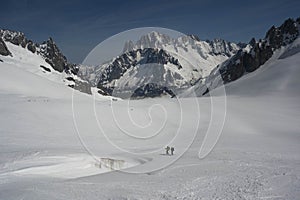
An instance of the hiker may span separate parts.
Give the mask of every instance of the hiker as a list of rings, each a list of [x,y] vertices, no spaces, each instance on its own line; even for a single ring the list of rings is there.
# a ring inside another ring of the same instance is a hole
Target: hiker
[[[174,147],[171,147],[171,155],[173,155],[175,150]]]
[[[170,155],[169,154],[170,147],[168,145],[165,149],[166,151],[166,155]]]

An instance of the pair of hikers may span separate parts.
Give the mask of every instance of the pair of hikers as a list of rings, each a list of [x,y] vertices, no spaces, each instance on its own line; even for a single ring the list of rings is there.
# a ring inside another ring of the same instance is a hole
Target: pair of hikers
[[[167,146],[165,149],[166,151],[166,155],[169,155],[169,151],[171,150],[171,155],[173,155],[175,150],[175,149],[176,148],[172,147]]]

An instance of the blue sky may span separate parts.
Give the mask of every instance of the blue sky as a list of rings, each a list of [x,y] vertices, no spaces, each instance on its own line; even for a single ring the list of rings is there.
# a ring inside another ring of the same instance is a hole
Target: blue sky
[[[45,1],[41,0],[5,0],[1,2],[0,13],[0,28],[16,30],[24,32],[28,38],[38,42],[42,42],[51,36],[55,41],[63,52],[71,62],[81,63],[90,50],[91,50],[99,43],[111,36],[118,33],[129,29],[143,27],[162,27],[172,29],[187,34],[196,34],[202,39],[207,39],[222,38],[231,41],[240,42],[247,42],[253,37],[259,38],[264,37],[266,31],[273,25],[280,25],[286,18],[290,17],[295,18],[299,17],[300,4],[300,0],[263,0],[241,1],[225,0],[221,1],[205,0],[186,0],[182,1],[170,0],[166,1],[162,0],[107,0],[92,1],[86,0],[82,1],[76,0]]]

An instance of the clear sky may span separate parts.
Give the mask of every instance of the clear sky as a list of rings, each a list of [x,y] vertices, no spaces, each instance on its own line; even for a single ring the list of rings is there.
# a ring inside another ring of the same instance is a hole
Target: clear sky
[[[81,63],[90,50],[92,50],[98,43],[115,34],[129,29],[141,27],[162,27],[172,29],[187,34],[196,34],[202,39],[209,39],[220,38],[236,42],[247,42],[253,37],[260,38],[264,37],[266,31],[273,25],[279,25],[288,17],[296,18],[300,16],[300,0],[253,0],[249,1],[245,0],[184,0],[180,1],[172,0],[104,0],[93,1],[85,0],[81,1],[77,0],[51,0],[47,1],[39,0],[1,0],[0,13],[0,28],[22,31],[30,39],[37,42],[42,42],[51,36],[58,45],[70,62]]]

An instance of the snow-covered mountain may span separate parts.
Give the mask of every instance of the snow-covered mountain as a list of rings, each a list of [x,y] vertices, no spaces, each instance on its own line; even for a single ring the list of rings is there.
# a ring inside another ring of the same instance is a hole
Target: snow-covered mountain
[[[165,34],[154,32],[141,36],[141,38],[135,42],[131,41],[127,41],[124,46],[122,54],[114,58],[105,64],[94,67],[84,68],[79,72],[83,79],[88,80],[93,85],[99,88],[99,93],[109,95],[118,95],[120,92],[129,93],[136,97],[137,93],[142,97],[152,96],[159,96],[163,94],[177,95],[188,88],[196,89],[198,95],[202,96],[217,87],[235,80],[247,73],[253,72],[272,57],[275,51],[292,43],[299,37],[299,24],[300,18],[296,20],[288,19],[281,26],[277,27],[273,26],[267,32],[265,38],[258,40],[253,39],[247,44],[236,44],[219,39],[202,41],[196,35],[190,35],[173,38]],[[160,57],[155,61],[151,57]],[[176,61],[176,63],[170,61],[170,59]],[[172,93],[166,91],[168,90],[173,91]]]
[[[138,85],[143,88],[149,84],[162,91],[168,88],[174,92],[184,89],[191,86],[199,79],[207,76],[215,66],[226,60],[236,53],[243,45],[228,42],[224,40],[218,39],[211,41],[201,41],[196,35],[182,36],[177,38],[173,38],[167,35],[156,32],[151,32],[148,34],[144,35],[134,43],[133,41],[127,41],[124,46],[122,54],[114,58],[108,63],[101,65],[96,68],[83,68],[80,73],[84,79],[88,80],[100,89],[99,92],[110,95],[114,92],[119,91],[135,93]],[[148,90],[138,94],[144,96],[147,92],[151,96],[160,95],[160,92],[155,91],[149,92]]]
[[[257,41],[253,38],[245,47],[239,50],[236,54],[213,69],[209,76],[208,76],[192,88],[200,96],[204,95],[210,91],[222,85],[236,80],[243,76],[256,70],[265,63],[271,58],[276,59],[289,56],[295,54],[299,52],[299,48],[300,18],[296,19],[298,20],[288,19],[279,27],[272,26],[267,32],[265,38],[261,39]]]
[[[97,87],[105,93],[116,95],[119,93],[126,93],[130,94],[140,87],[144,87],[150,84],[151,85],[155,84],[156,88],[167,88],[163,90],[163,92],[168,91],[168,88],[188,88],[188,83],[187,78],[182,75],[181,71],[183,67],[178,60],[162,49],[145,48],[141,49],[133,50],[123,54],[115,59],[110,63],[102,67],[101,75]],[[151,96],[157,96],[153,94],[147,94]],[[147,96],[146,94],[142,94],[143,96]],[[158,92],[153,90],[152,92]],[[160,95],[159,91],[157,95]]]
[[[26,38],[24,34],[16,31],[0,30],[0,61],[21,66],[26,70],[44,77],[53,81],[57,81],[83,92],[92,94],[91,86],[98,87],[97,92],[103,95],[116,96],[127,98],[132,97],[136,98],[153,97],[165,95],[173,96],[184,96],[193,90],[199,96],[205,95],[210,91],[222,85],[236,80],[246,74],[254,71],[269,60],[275,53],[283,48],[289,48],[279,57],[283,58],[300,51],[295,43],[299,37],[300,18],[296,20],[288,19],[279,27],[272,26],[264,38],[257,41],[253,38],[248,44],[236,44],[219,39],[202,41],[196,35],[189,35],[173,38],[165,34],[154,32],[144,35],[135,42],[127,41],[124,45],[122,53],[106,63],[98,66],[86,66],[69,63],[66,58],[60,51],[51,37],[40,45]]]
[[[0,30],[0,62],[16,65],[25,70],[33,73],[55,82],[63,83],[68,86],[89,94],[91,94],[91,89],[90,84],[86,81],[84,81],[79,77],[77,75],[79,69],[77,65],[69,63],[64,55],[62,54],[52,38],[50,38],[46,41],[41,44],[37,44],[30,40],[25,37],[24,33],[16,31],[4,30]]]

